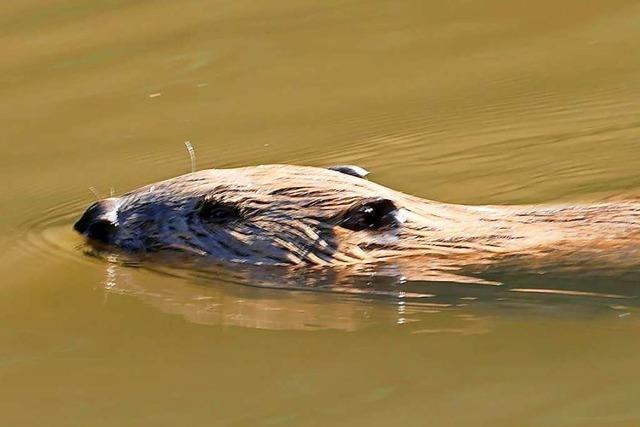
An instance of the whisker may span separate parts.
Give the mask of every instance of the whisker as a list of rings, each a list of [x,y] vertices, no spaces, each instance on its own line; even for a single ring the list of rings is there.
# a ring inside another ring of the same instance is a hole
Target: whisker
[[[100,200],[100,196],[98,191],[95,187],[91,186],[87,188],[94,196],[97,202],[98,201]]]
[[[207,254],[206,252],[198,248],[189,245],[176,243],[173,243],[162,246],[163,249],[182,251],[201,256],[206,256]]]
[[[191,165],[191,171],[192,173],[196,171],[196,160],[195,151],[193,146],[190,141],[185,141],[184,143],[188,151],[190,157]]]

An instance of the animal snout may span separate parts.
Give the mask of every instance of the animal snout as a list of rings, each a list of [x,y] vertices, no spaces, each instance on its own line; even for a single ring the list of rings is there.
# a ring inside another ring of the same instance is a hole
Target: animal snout
[[[112,243],[117,230],[117,200],[112,198],[98,201],[88,208],[81,217],[74,225],[74,229],[88,238],[103,243]]]

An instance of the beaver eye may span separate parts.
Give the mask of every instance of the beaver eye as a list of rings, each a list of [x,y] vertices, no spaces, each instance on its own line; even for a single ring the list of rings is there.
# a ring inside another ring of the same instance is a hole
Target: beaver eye
[[[205,200],[200,203],[198,214],[202,220],[210,223],[219,224],[228,222],[232,220],[240,218],[241,214],[240,210],[237,206],[229,203],[211,200]]]
[[[379,198],[377,199],[368,199],[358,202],[345,211],[338,219],[338,223],[341,227],[355,231],[359,231],[367,229],[378,229],[390,226],[397,225],[399,221],[398,210],[396,206],[391,200]]]

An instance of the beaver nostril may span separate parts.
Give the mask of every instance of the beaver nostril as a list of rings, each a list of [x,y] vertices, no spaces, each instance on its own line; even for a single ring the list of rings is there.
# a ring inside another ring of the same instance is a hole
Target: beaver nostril
[[[117,228],[115,224],[107,220],[98,220],[98,221],[91,223],[87,228],[85,233],[88,238],[104,243],[111,243],[111,241],[116,232]]]

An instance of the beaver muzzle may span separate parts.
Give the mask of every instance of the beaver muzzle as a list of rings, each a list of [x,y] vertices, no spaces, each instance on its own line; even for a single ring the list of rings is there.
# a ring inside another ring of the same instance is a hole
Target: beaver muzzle
[[[113,198],[110,198],[98,201],[89,207],[78,221],[74,225],[74,229],[88,238],[97,242],[107,244],[111,244],[117,231],[117,199]]]

